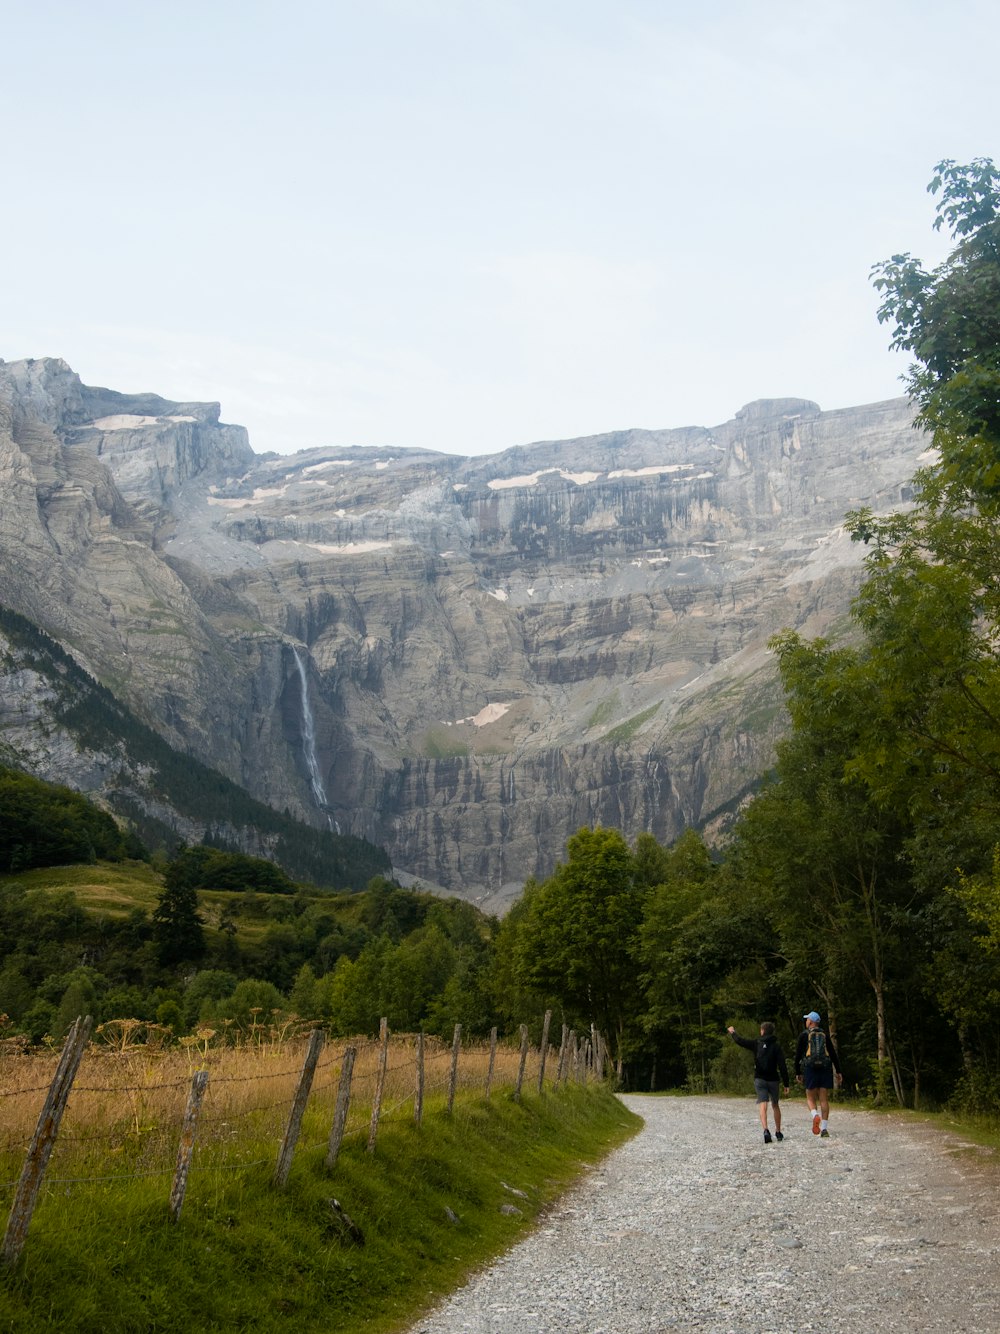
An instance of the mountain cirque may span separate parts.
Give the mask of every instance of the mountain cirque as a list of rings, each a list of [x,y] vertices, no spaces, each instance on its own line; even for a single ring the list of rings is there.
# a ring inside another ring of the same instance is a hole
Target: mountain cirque
[[[254,454],[243,428],[221,424],[217,404],[186,404],[86,387],[62,360],[0,363],[0,601],[38,623],[174,745],[214,766],[272,805],[385,846],[398,873],[502,910],[529,877],[549,875],[577,827],[599,823],[669,841],[686,825],[709,822],[740,799],[768,766],[785,720],[766,639],[786,625],[813,634],[843,627],[863,555],[840,527],[845,511],[864,504],[881,511],[904,503],[926,439],[912,429],[912,410],[905,398],[830,413],[797,398],[755,402],[715,429],[632,430],[466,458],[410,449],[330,448],[283,456]],[[15,685],[10,671],[0,679],[0,725],[6,745],[39,774],[100,792],[102,768],[44,740],[44,700],[6,707]]]

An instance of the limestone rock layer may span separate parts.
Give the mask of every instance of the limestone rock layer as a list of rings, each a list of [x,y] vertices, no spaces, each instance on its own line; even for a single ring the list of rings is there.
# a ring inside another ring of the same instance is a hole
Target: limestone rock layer
[[[398,873],[502,909],[530,876],[548,876],[576,828],[597,823],[670,841],[687,825],[711,823],[743,797],[767,768],[785,719],[767,639],[784,626],[814,634],[843,632],[864,553],[842,531],[848,509],[900,507],[925,444],[905,398],[828,413],[801,399],[757,401],[714,429],[632,430],[466,458],[409,449],[323,448],[286,456],[255,456],[242,428],[220,423],[218,404],[183,404],[86,387],[61,360],[0,363],[0,603],[34,620],[171,743],[219,769],[259,797],[308,821],[384,845]],[[57,748],[37,744],[45,708],[0,709],[0,735],[22,762],[61,782]],[[101,767],[65,764],[82,787]],[[0,675],[0,701],[25,689]]]

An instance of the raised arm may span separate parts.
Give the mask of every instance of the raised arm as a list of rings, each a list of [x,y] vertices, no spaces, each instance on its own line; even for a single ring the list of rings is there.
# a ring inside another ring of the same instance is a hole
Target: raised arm
[[[729,1026],[727,1031],[735,1042],[742,1047],[755,1052],[756,1050],[756,1045],[755,1041],[744,1038],[737,1034],[733,1026]]]

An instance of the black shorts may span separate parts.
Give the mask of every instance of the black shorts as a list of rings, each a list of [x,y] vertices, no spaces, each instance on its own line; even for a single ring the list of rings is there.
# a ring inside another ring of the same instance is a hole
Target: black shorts
[[[824,1066],[815,1067],[803,1066],[803,1085],[806,1090],[824,1089],[832,1090],[834,1086],[833,1069],[831,1062],[827,1062]]]

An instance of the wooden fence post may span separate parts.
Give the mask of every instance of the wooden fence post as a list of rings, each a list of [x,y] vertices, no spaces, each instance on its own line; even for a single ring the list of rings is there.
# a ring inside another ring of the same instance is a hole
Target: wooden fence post
[[[70,1029],[32,1138],[19,1180],[0,1253],[0,1258],[8,1267],[15,1264],[22,1250],[39,1190],[75,1076],[88,1041],[92,1025],[92,1017],[77,1017]]]
[[[324,1043],[324,1035],[321,1029],[315,1029],[311,1033],[300,1077],[279,1154],[273,1180],[275,1187],[282,1188],[286,1184],[290,1170],[295,1147],[300,1133],[302,1120],[314,1078],[317,1062]]]
[[[547,1009],[544,1016],[540,1052],[540,1059],[538,1079],[538,1093],[542,1092],[543,1086],[546,1058],[548,1047],[548,1038],[552,1011]]]
[[[349,1106],[352,1075],[357,1051],[356,1047],[348,1046],[344,1053],[334,1117],[329,1138],[325,1165],[328,1170],[332,1170],[336,1163],[343,1137]]]
[[[454,1030],[453,1046],[449,1082],[447,1111],[449,1115],[452,1114],[455,1094],[461,1040],[462,1024],[456,1024]]]
[[[485,1093],[485,1099],[488,1101],[490,1097],[495,1065],[496,1052],[497,1046],[497,1026],[491,1028],[490,1039],[490,1051],[489,1062],[486,1080]]]
[[[606,1076],[607,1048],[602,1034],[592,1025],[592,1032],[594,1057],[595,1075],[602,1082]]]
[[[197,1119],[209,1077],[207,1069],[195,1072],[189,1094],[183,1122],[178,1154],[169,1202],[169,1210],[172,1221],[178,1223],[183,1203],[193,1151]]]
[[[417,1034],[416,1051],[416,1077],[414,1119],[418,1127],[422,1122],[422,1116],[424,1089],[424,1034],[422,1030]]]
[[[375,1093],[373,1103],[367,1149],[369,1153],[374,1153],[386,1073],[387,1065],[389,1034],[387,1020],[384,1016],[380,1022],[380,1050]]]
[[[520,1101],[528,1051],[528,1030],[527,1025],[523,1024],[520,1027],[520,1038],[521,1038],[519,1067],[514,1097],[515,1101]]]
[[[568,1027],[564,1022],[561,1032],[561,1039],[556,1079],[557,1085],[564,1080],[567,1049]]]

